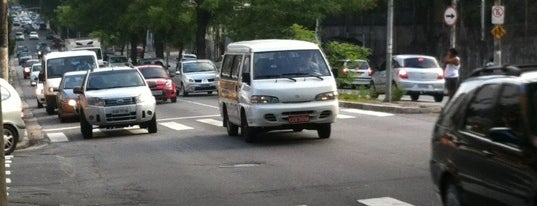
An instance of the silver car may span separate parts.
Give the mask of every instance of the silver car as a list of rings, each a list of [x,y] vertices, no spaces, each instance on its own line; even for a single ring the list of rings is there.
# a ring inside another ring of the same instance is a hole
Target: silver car
[[[434,57],[422,55],[394,55],[392,62],[392,83],[396,86],[401,88],[410,96],[413,101],[417,101],[420,95],[433,95],[435,102],[442,102],[444,95],[444,83],[445,85],[444,73]],[[385,64],[373,71],[371,84],[370,87],[372,97],[386,92],[386,77],[387,73]]]
[[[38,81],[38,77],[41,70],[41,63],[36,63],[31,66],[30,80],[31,86],[37,86]]]
[[[202,59],[198,60],[189,60],[181,61],[178,66],[174,79],[179,90],[179,94],[183,96],[187,96],[191,93],[200,92],[206,92],[210,94],[217,91],[218,83],[218,72],[216,67],[214,63],[210,60],[205,60]]]
[[[4,79],[0,79],[0,84],[2,105],[3,130],[4,136],[4,140],[5,146],[4,151],[6,155],[10,154],[14,151],[16,147],[18,142],[22,141],[27,135],[25,123],[22,119],[23,114],[22,109],[22,102],[20,97],[16,90]]]

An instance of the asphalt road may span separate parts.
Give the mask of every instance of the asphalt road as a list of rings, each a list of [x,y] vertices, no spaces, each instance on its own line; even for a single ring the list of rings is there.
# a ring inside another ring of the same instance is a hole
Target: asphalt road
[[[18,73],[20,84],[25,94],[21,95],[41,128],[45,143],[22,150],[15,151],[10,169],[9,205],[373,205],[397,200],[412,205],[441,205],[434,193],[428,167],[432,126],[436,118],[436,114],[392,114],[342,108],[337,122],[333,125],[332,138],[324,140],[318,139],[315,131],[305,131],[298,133],[287,131],[272,132],[262,135],[258,142],[249,144],[239,137],[228,137],[219,117],[216,96],[203,94],[179,98],[177,103],[161,103],[157,105],[158,133],[149,135],[146,130],[134,128],[94,131],[95,139],[83,140],[77,120],[61,124],[56,115],[47,115],[44,109],[38,109],[28,80],[22,79],[22,73]],[[366,199],[387,197],[383,199]]]

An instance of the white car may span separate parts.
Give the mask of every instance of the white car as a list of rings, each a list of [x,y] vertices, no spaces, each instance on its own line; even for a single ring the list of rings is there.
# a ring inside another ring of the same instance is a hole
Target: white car
[[[36,86],[38,81],[38,77],[41,70],[41,63],[36,63],[31,66],[30,81],[31,86]]]
[[[23,41],[25,40],[25,36],[23,32],[16,32],[15,37],[16,41]]]
[[[211,60],[201,59],[197,59],[195,60],[187,60],[179,62],[179,68],[177,68],[174,79],[178,88],[180,95],[187,96],[191,93],[205,92],[211,95],[213,92],[217,92],[218,86],[218,71],[216,66]]]
[[[30,31],[29,38],[31,40],[38,40],[39,38],[39,36],[37,32],[33,31],[31,33]]]
[[[0,79],[0,83],[2,106],[3,129],[4,137],[4,141],[5,145],[4,152],[6,155],[10,154],[16,149],[17,143],[24,139],[27,135],[25,123],[22,119],[23,115],[22,108],[22,102],[20,97],[16,90],[4,79]]]
[[[138,69],[124,66],[125,67],[117,67],[101,68],[92,70],[85,76],[82,87],[74,87],[73,92],[79,95],[79,105],[77,111],[79,111],[81,132],[84,138],[92,138],[93,134],[93,125],[103,128],[118,128],[138,125],[142,128],[146,128],[149,133],[157,133],[156,110],[156,101],[151,91],[150,87],[157,87],[156,83],[152,82],[147,83]]]
[[[38,108],[42,108],[45,106],[42,106],[46,103],[44,91],[44,87],[42,82],[38,82],[36,86],[35,94],[36,96],[37,106]]]

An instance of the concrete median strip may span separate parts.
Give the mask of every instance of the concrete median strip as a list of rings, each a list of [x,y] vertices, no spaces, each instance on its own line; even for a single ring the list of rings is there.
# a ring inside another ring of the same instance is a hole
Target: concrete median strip
[[[396,199],[389,197],[380,197],[382,198],[378,198],[364,199],[358,200],[358,202],[364,205],[371,206],[413,206],[413,205]]]

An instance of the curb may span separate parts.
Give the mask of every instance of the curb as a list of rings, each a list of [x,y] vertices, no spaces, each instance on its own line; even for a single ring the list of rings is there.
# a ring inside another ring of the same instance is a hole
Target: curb
[[[340,99],[339,104],[340,107],[351,108],[376,111],[392,113],[407,114],[433,113],[438,113],[442,110],[440,106],[428,106],[416,104],[416,106],[405,106],[394,104],[379,104],[365,103],[355,102],[341,101]]]

